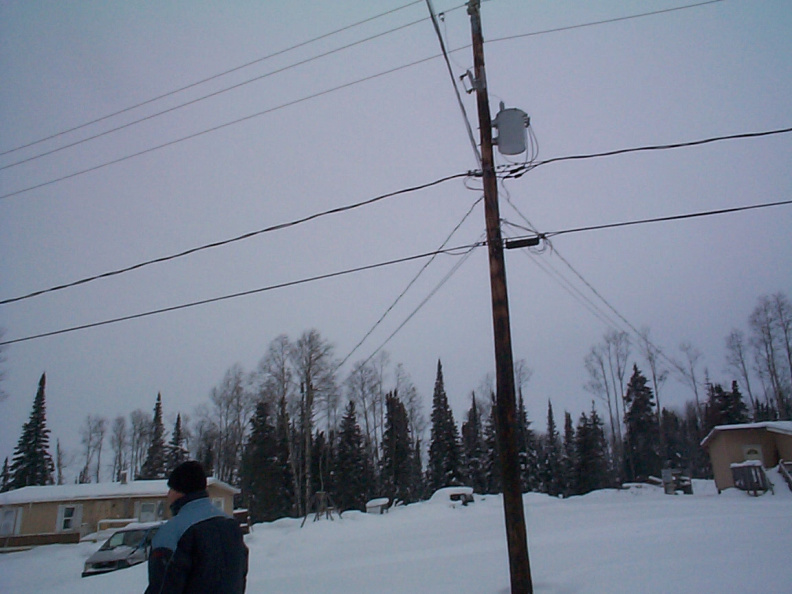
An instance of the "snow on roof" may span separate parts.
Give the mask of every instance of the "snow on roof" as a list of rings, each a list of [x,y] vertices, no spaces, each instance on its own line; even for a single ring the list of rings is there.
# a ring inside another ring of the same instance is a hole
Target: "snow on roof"
[[[168,491],[167,480],[145,480],[131,481],[127,483],[114,482],[109,483],[38,486],[29,486],[0,494],[0,506],[41,502],[123,498],[128,497],[165,497]],[[215,485],[236,494],[239,490],[210,476],[207,480],[208,486]]]
[[[765,422],[747,423],[741,424],[721,425],[714,427],[706,437],[701,441],[701,446],[706,446],[718,431],[736,430],[764,429],[771,432],[788,435],[792,435],[792,421],[767,421]]]

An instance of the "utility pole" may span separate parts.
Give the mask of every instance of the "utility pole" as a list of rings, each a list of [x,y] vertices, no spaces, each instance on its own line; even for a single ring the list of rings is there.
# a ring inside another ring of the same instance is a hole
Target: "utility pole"
[[[514,382],[514,373],[503,243],[501,234],[496,175],[494,167],[492,140],[492,126],[484,63],[483,40],[480,16],[480,0],[470,0],[467,7],[471,22],[474,63],[474,87],[476,91],[481,143],[481,153],[486,225],[492,304],[496,367],[497,398],[496,403],[496,425],[503,485],[504,507],[512,594],[524,594],[533,592],[528,552],[517,443],[517,418]]]

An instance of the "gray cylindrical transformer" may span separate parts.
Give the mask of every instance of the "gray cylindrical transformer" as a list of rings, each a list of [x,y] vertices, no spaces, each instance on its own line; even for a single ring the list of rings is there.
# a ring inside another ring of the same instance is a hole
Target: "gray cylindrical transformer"
[[[526,124],[528,120],[527,114],[521,110],[516,108],[504,109],[501,102],[501,108],[492,125],[498,130],[498,134],[496,142],[500,153],[506,155],[514,155],[522,153],[526,151]]]

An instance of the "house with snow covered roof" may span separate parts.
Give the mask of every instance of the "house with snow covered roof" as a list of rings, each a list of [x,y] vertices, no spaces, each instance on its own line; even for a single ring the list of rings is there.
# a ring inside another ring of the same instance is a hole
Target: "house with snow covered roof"
[[[719,491],[735,486],[732,470],[732,465],[754,460],[760,461],[765,468],[772,468],[778,465],[780,460],[788,462],[792,461],[792,421],[774,421],[743,424],[723,425],[714,427],[700,444],[708,450],[713,470],[715,482]]]
[[[168,490],[167,481],[163,479],[91,484],[32,486],[0,493],[0,547],[23,546],[43,544],[78,542],[82,536],[106,528],[110,528],[132,522],[147,522],[167,519],[170,515],[166,499]],[[210,476],[207,480],[207,490],[213,503],[229,515],[233,514],[233,497],[239,490]]]

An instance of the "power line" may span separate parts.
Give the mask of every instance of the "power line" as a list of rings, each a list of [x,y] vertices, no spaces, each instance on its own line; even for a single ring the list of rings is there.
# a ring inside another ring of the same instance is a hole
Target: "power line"
[[[1,300],[0,305],[4,305],[91,282],[97,280],[118,275],[151,265],[161,263],[179,258],[202,251],[226,245],[267,233],[299,225],[328,215],[337,214],[373,204],[386,199],[438,185],[451,180],[463,177],[467,177],[469,173],[451,175],[426,183],[383,194],[369,199],[345,206],[337,207],[288,222],[282,223],[240,235],[235,237],[206,244],[186,250],[178,253],[149,260],[130,266],[99,274],[49,288],[40,290],[22,296]]]
[[[792,127],[758,132],[744,133],[707,138],[698,140],[667,144],[620,149],[610,151],[553,158],[517,167],[509,166],[501,166],[506,169],[506,173],[501,175],[505,178],[519,178],[527,172],[540,166],[565,161],[582,160],[640,152],[656,151],[690,147],[728,140],[755,138],[792,132]]]
[[[121,317],[94,323],[86,324],[50,332],[0,342],[0,346],[4,346],[27,341],[121,322],[208,304],[269,291],[351,274],[429,257],[439,254],[452,254],[465,249],[465,256],[474,248],[483,246],[487,243],[480,241],[472,244],[437,250],[378,263],[315,276],[222,296]],[[792,204],[792,200],[758,205],[754,205],[704,213],[695,213],[691,215],[679,215],[672,217],[665,217],[664,220],[677,220],[694,216],[703,216],[788,204]],[[636,329],[595,291],[598,296],[631,328],[637,333]],[[577,231],[571,228],[545,235],[558,235]],[[638,224],[644,222],[654,222],[658,219],[647,219],[634,222]]]
[[[438,38],[442,53],[447,69],[464,122],[471,145],[479,167],[481,167],[481,155],[463,102],[458,87],[449,58],[449,57],[431,0],[426,0],[427,7],[429,11],[434,29]]]
[[[538,233],[527,238],[537,237],[543,239],[568,234],[623,227],[696,218],[740,212],[744,211],[774,207],[792,204],[792,200],[780,201],[735,207],[690,213],[643,219],[574,228],[544,233]]]
[[[158,258],[120,269],[28,294],[23,296],[0,301],[0,305],[6,304],[36,296],[45,293],[59,290],[137,269],[152,264],[175,259],[199,251],[245,239],[253,236],[302,223],[325,215],[352,209],[396,195],[427,188],[453,179],[481,174],[476,172],[468,172],[447,176],[434,181],[380,196],[355,204],[315,214],[305,218],[245,234],[234,238],[207,244],[175,254]],[[517,178],[541,165],[572,160],[580,160],[625,154],[634,152],[664,150],[696,146],[719,141],[760,137],[791,132],[792,127],[776,130],[738,134],[670,144],[630,148],[604,152],[553,158],[515,167],[510,165],[503,169],[501,175],[504,179]],[[553,232],[553,236],[573,231],[571,230]],[[634,223],[615,223],[610,225],[622,226]],[[579,231],[592,229],[582,227]]]
[[[390,342],[404,327],[450,279],[469,258],[475,248],[485,243],[472,244],[452,268],[434,288],[402,322],[369,356],[368,358],[363,361],[362,365],[366,364]]]
[[[167,147],[259,117],[312,99],[393,73],[437,58],[440,55],[435,55],[349,82],[258,112],[164,143],[85,169],[2,195],[0,195],[0,199],[8,198],[63,181],[144,155]]]
[[[192,83],[98,118],[38,140],[1,152],[0,157],[20,150],[75,131],[88,126],[127,112],[200,85],[286,53],[337,34],[396,12],[422,2],[422,0],[415,0],[407,4],[346,26],[275,52]]]
[[[507,41],[516,39],[572,30],[619,22],[651,16],[655,16],[659,15],[723,2],[725,0],[711,0],[703,2],[664,9],[621,17],[616,17],[608,19],[580,24],[560,27],[522,34],[490,39],[486,43],[491,43]]]
[[[0,347],[28,341],[117,323],[195,307],[275,290],[357,273],[421,259],[434,256],[441,253],[453,255],[460,250],[469,250],[483,246],[483,242],[439,250],[432,251],[382,262],[314,276],[221,296],[168,307],[91,323],[0,342]]]
[[[434,256],[425,263],[414,277],[408,282],[406,286],[397,297],[368,331],[336,367],[336,370],[341,368],[362,345],[390,313],[423,274],[431,263],[435,260],[436,256]],[[482,196],[472,204],[470,208],[446,238],[437,250],[443,250],[452,237],[470,215],[476,206],[484,198]],[[381,349],[383,345],[376,350]]]
[[[14,167],[108,135],[180,109],[220,95],[258,81],[319,59],[407,28],[423,22],[425,17],[411,22],[325,52],[241,82],[169,108],[140,118],[127,123],[50,150],[0,167],[0,171]]]
[[[63,181],[161,149],[188,140],[264,115],[340,90],[384,76],[442,57],[442,53],[424,58],[378,73],[340,85],[240,118],[168,142],[85,169],[12,192],[0,195],[0,199],[8,198]],[[559,31],[603,24],[617,20],[625,20],[658,14],[672,10],[681,10],[724,0],[712,0],[701,4],[689,5],[667,10],[628,16],[615,19],[535,32],[521,35],[528,36],[545,34]],[[470,43],[449,51],[451,53],[470,48]],[[509,40],[519,36],[491,40],[492,42]],[[552,162],[552,161],[534,163],[533,167]]]

